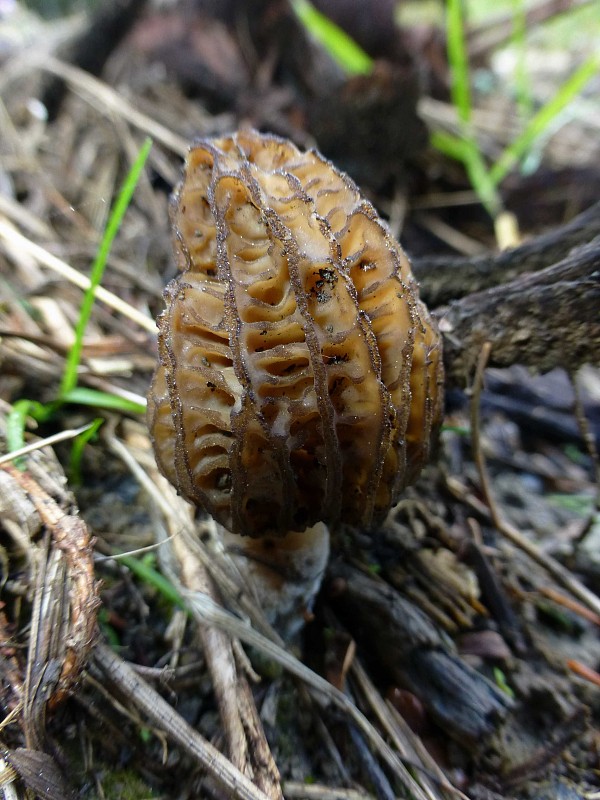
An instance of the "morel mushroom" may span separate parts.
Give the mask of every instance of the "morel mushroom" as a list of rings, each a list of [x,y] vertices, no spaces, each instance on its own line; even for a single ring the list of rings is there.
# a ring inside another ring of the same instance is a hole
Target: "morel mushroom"
[[[405,486],[415,479],[427,459],[432,436],[440,421],[442,404],[442,364],[440,338],[418,294],[406,255],[352,181],[315,151],[302,152],[285,140],[247,130],[191,145],[182,180],[172,199],[171,214],[177,262],[181,272],[165,290],[166,309],[159,318],[159,363],[149,395],[149,422],[159,468],[185,498],[205,509],[229,531],[251,537],[281,537],[323,521],[331,526],[342,519],[367,528],[382,519]]]

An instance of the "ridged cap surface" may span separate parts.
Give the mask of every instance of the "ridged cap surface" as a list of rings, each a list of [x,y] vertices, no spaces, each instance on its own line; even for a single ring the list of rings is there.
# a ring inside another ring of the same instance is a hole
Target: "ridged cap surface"
[[[185,498],[203,507],[231,531],[252,536],[300,531],[320,520],[331,524],[341,519],[367,527],[382,518],[427,460],[431,438],[441,419],[443,374],[440,338],[418,294],[406,255],[352,181],[315,151],[301,152],[288,141],[246,130],[228,137],[196,142],[190,149],[181,183],[173,195],[171,210],[175,252],[180,274],[165,290],[166,309],[159,318],[159,362],[149,394],[149,424],[159,467]]]

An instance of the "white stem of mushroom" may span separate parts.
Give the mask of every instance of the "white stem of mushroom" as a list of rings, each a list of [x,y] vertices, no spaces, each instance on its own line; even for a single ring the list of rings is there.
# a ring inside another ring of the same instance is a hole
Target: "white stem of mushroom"
[[[330,548],[329,530],[324,523],[320,522],[302,532],[290,532],[284,536],[255,538],[243,537],[231,533],[219,524],[218,529],[223,543],[245,577],[249,588],[268,620],[284,639],[290,639],[299,631],[309,615],[326,569]]]

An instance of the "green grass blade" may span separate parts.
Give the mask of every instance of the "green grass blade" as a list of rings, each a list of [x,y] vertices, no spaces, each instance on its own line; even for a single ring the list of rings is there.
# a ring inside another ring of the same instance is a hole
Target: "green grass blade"
[[[447,9],[447,48],[451,79],[451,95],[453,103],[458,113],[460,121],[465,125],[470,121],[472,108],[469,78],[469,69],[468,58],[465,40],[463,15],[461,5],[463,0],[448,0]]]
[[[435,148],[448,157],[464,162],[468,157],[469,144],[464,139],[442,131],[433,131],[430,136],[430,142]]]
[[[505,673],[498,667],[493,667],[493,673],[496,684],[500,689],[512,699],[516,698],[515,697],[515,693],[510,686],[507,681]]]
[[[83,387],[75,387],[63,395],[62,401],[68,403],[90,406],[105,409],[119,411],[126,413],[144,414],[147,411],[145,405],[136,402],[122,397],[97,390]]]
[[[138,559],[132,556],[124,555],[115,555],[117,561],[125,566],[143,582],[153,587],[171,603],[181,608],[185,608],[185,604],[182,597],[174,586],[159,572],[153,567],[150,561],[144,558]]]
[[[24,434],[27,418],[30,414],[32,401],[22,399],[14,403],[6,419],[6,440],[7,452],[12,452],[21,449],[25,443]],[[24,463],[24,459],[20,459],[14,464],[20,470]]]
[[[72,483],[81,484],[81,461],[85,445],[96,436],[99,429],[104,422],[104,419],[96,418],[88,428],[81,433],[73,440],[70,457],[69,468],[69,476]]]
[[[477,146],[473,142],[473,146],[468,148],[465,164],[470,181],[476,192],[480,200],[492,218],[496,219],[502,210],[502,201],[494,183],[492,181],[487,167]]]
[[[535,115],[528,124],[525,129],[504,151],[490,170],[491,181],[496,185],[515,167],[521,158],[531,147],[537,138],[541,136],[555,118],[577,95],[600,68],[600,56],[594,54],[584,62],[581,66],[562,86],[549,102],[544,105]]]
[[[295,13],[309,33],[318,41],[338,64],[349,74],[367,74],[371,72],[373,64],[373,59],[347,34],[330,19],[319,11],[307,0],[292,0],[292,5]]]
[[[441,131],[436,131],[431,134],[430,140],[433,146],[446,155],[462,162],[466,169],[470,182],[481,202],[492,217],[496,218],[502,209],[502,205],[500,196],[489,176],[488,170],[475,141],[469,138],[460,138]]]
[[[546,498],[550,504],[557,507],[571,511],[583,517],[589,516],[592,512],[594,508],[594,496],[581,493],[568,495],[560,493],[548,494]]]
[[[492,217],[496,219],[502,208],[501,199],[489,176],[488,169],[470,127],[472,108],[470,84],[470,74],[466,44],[462,8],[462,0],[448,0],[446,22],[446,40],[451,79],[451,97],[460,121],[462,139],[438,131],[432,135],[432,143],[444,153],[463,162],[467,171],[469,179],[481,202]]]
[[[102,633],[111,646],[115,649],[119,648],[121,644],[120,636],[119,635],[110,621],[111,617],[108,611],[105,607],[101,607],[98,611],[98,623]]]
[[[38,401],[24,399],[20,399],[14,403],[7,417],[6,426],[7,452],[12,452],[21,448],[25,445],[24,434],[27,417],[31,417],[39,422],[45,422],[50,418],[56,409],[57,405],[56,403],[43,404]]]
[[[120,227],[152,145],[152,141],[147,137],[139,153],[126,178],[122,188],[112,209],[91,271],[89,288],[85,291],[80,310],[80,314],[75,330],[75,342],[68,355],[59,393],[59,397],[63,397],[77,385],[77,372],[80,361],[84,334],[90,317],[94,302],[96,289],[101,282],[111,247],[115,237]]]
[[[532,91],[527,72],[526,60],[527,46],[527,18],[524,0],[512,0],[513,10],[513,26],[511,38],[511,43],[516,52],[517,58],[515,69],[515,75],[516,99],[521,119],[526,120],[531,116],[533,105]]]

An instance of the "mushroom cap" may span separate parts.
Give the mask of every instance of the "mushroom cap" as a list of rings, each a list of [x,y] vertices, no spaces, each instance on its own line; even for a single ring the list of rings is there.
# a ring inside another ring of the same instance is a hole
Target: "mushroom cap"
[[[149,392],[148,419],[159,468],[186,499],[202,507],[230,531],[252,536],[277,535],[303,530],[320,520],[332,525],[343,519],[369,528],[386,514],[405,486],[415,479],[428,458],[431,440],[441,420],[443,371],[440,336],[418,294],[407,257],[352,180],[315,151],[301,152],[291,142],[246,129],[233,135],[195,142],[190,148],[181,182],[170,200],[175,254],[180,273],[165,289],[166,310],[159,317],[159,363]]]

